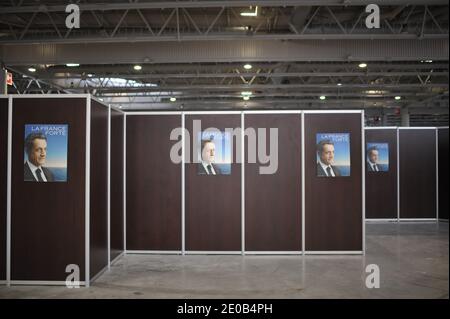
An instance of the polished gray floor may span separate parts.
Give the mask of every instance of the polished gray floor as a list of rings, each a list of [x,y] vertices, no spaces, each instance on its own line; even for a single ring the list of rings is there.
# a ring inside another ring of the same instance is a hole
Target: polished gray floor
[[[366,256],[177,256],[129,255],[121,258],[89,288],[71,289],[63,287],[38,287],[24,286],[0,287],[0,297],[7,298],[449,298],[449,250],[448,223],[368,223],[366,228],[367,242]],[[369,264],[378,264],[380,271],[380,288],[368,289],[365,285],[365,267]]]

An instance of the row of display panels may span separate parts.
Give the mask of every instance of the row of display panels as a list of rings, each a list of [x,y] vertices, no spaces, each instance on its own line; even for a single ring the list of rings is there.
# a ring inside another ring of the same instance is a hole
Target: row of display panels
[[[170,112],[126,113],[126,252],[168,253],[301,254],[305,253],[340,254],[360,254],[364,252],[363,191],[364,165],[362,111],[230,111],[226,112]],[[181,155],[174,159],[171,155]]]
[[[87,284],[122,252],[189,253],[301,254],[306,253],[364,253],[364,208],[372,209],[372,203],[389,203],[379,189],[391,189],[394,174],[397,198],[408,199],[405,204],[396,203],[396,207],[419,207],[419,211],[433,211],[423,196],[424,180],[417,177],[431,176],[429,169],[434,166],[434,200],[447,179],[439,178],[437,165],[424,164],[441,139],[419,142],[424,130],[386,128],[386,132],[395,131],[395,141],[378,135],[384,130],[371,130],[375,136],[362,135],[362,111],[284,111],[129,113],[125,118],[119,110],[105,108],[96,100],[88,107],[90,96],[80,95],[59,97],[38,95],[12,99],[8,109],[8,98],[0,99],[3,129],[0,142],[11,149],[3,152],[5,167],[1,194],[7,204],[2,229],[9,229],[9,235],[2,236],[2,247],[9,248],[0,257],[0,272],[13,283],[59,282],[68,275],[60,267],[71,258],[80,266],[80,274]],[[236,128],[255,129],[255,143],[251,146],[247,132],[234,132]],[[407,172],[398,174],[398,158],[406,158]],[[414,143],[397,143],[398,136],[403,135]],[[272,144],[271,129],[276,129],[277,142]],[[170,139],[174,129],[180,129],[178,139]],[[8,119],[12,123],[10,144],[8,142]],[[398,190],[402,180],[398,176],[405,176],[403,191]],[[400,156],[403,144],[409,157]],[[375,207],[376,212],[387,212],[385,207]],[[205,129],[196,129],[196,121],[200,121]],[[435,152],[435,162],[445,151]],[[82,214],[92,210],[101,214]],[[368,198],[364,207],[364,193]],[[29,263],[37,266],[28,269]],[[67,250],[65,244],[75,249]],[[13,112],[11,119],[7,109]],[[418,199],[422,206],[414,204]]]
[[[0,97],[0,117],[2,128],[0,139],[2,157],[0,194],[3,205],[1,220],[0,280],[8,284],[38,284],[65,285],[69,277],[71,285],[88,285],[106,270],[111,261],[123,252],[123,207],[112,206],[118,198],[123,200],[123,168],[117,173],[111,173],[110,167],[118,166],[116,158],[123,158],[123,115],[121,111],[113,109],[88,95],[29,95]],[[117,187],[111,187],[111,181],[119,181],[122,185],[118,192]],[[114,136],[117,147],[113,149],[109,146]],[[116,196],[109,200],[114,191]],[[123,167],[123,161],[118,165]]]
[[[366,148],[367,152],[366,161],[366,220],[392,220],[399,221],[448,219],[448,173],[447,169],[448,155],[448,127],[366,127],[365,132]],[[382,168],[376,170],[377,166]]]

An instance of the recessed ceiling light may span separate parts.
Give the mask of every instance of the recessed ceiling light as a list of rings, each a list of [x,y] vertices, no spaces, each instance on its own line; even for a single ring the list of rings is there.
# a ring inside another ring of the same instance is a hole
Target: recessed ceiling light
[[[69,67],[77,67],[80,65],[77,63],[67,63],[66,66]]]
[[[32,72],[36,72],[36,68],[32,67],[31,67],[27,69],[29,70],[27,71]]]
[[[367,66],[367,64],[365,63],[361,63],[357,66],[359,66],[359,68],[366,68]]]
[[[244,69],[248,70],[252,69],[252,65],[250,64],[245,64],[244,67]]]
[[[134,70],[138,71],[142,69],[142,66],[140,65],[135,65],[133,66]]]
[[[170,97],[170,101],[173,102],[175,102],[177,99],[174,97]]]
[[[337,86],[342,86],[342,83],[337,83]]]
[[[401,100],[401,96],[395,96],[395,100]]]
[[[321,100],[325,100],[326,98],[326,96],[322,95],[318,98]]]
[[[251,98],[249,96],[245,96],[244,95],[243,100],[247,101]]]
[[[252,17],[256,17],[258,14],[258,6],[256,6],[254,11],[246,12],[241,12],[240,15],[243,16]],[[252,9],[252,7],[249,8]]]

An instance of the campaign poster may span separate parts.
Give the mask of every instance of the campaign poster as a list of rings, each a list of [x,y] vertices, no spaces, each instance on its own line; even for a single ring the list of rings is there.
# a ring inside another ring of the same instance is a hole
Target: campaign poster
[[[68,124],[25,124],[24,155],[24,181],[31,182],[68,182],[67,170],[68,138]]]
[[[350,158],[350,133],[316,133],[316,159],[317,177],[333,177],[350,176],[351,167]]]

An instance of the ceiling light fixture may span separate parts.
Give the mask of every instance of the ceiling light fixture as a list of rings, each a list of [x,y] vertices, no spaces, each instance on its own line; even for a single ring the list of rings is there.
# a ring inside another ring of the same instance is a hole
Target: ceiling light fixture
[[[318,98],[321,100],[325,100],[326,98],[326,96],[322,95]]]
[[[140,65],[135,65],[133,66],[134,70],[138,71],[141,70],[142,70],[142,66]]]
[[[367,64],[365,63],[361,63],[357,66],[360,68],[366,68],[367,66]]]
[[[173,102],[175,102],[177,99],[174,97],[170,97],[170,101]]]
[[[77,63],[67,63],[66,66],[69,67],[77,67],[80,65]]]
[[[244,67],[244,69],[248,70],[252,69],[252,65],[250,64],[245,64]]]
[[[27,71],[32,72],[36,72],[36,68],[32,67],[31,67],[27,69],[29,70]]]
[[[256,17],[258,14],[258,6],[255,6],[255,10],[253,11],[245,12],[241,12],[240,14],[241,16],[250,17]],[[250,6],[250,10],[252,10],[252,6]]]

